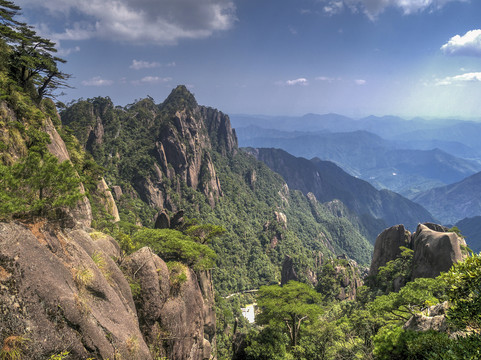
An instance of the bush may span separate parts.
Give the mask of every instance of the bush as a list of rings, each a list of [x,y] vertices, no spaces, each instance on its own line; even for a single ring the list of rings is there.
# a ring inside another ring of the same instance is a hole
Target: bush
[[[133,235],[132,239],[135,247],[138,249],[144,246],[148,246],[165,261],[180,261],[194,268],[194,270],[205,270],[210,269],[214,266],[214,262],[216,255],[214,251],[206,245],[195,242],[189,237],[176,230],[166,229],[142,229]]]

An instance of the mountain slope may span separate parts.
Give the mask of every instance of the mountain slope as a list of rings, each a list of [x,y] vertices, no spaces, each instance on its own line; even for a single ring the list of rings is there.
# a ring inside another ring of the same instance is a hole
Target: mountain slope
[[[385,190],[378,191],[367,182],[356,178],[348,174],[332,162],[320,160],[316,158],[310,160],[295,157],[279,149],[256,149],[251,152],[277,173],[281,174],[291,188],[300,190],[305,194],[312,192],[320,202],[328,202],[336,199],[340,200],[352,211],[366,220],[362,221],[367,224],[371,223],[376,219],[382,219],[384,223],[379,223],[377,227],[370,229],[371,239],[375,239],[378,233],[386,227],[401,223],[410,228],[415,228],[419,222],[433,221],[432,216],[422,207],[395,193]]]
[[[481,215],[481,172],[468,177],[465,179],[456,183],[441,187],[435,188],[417,195],[412,200],[426,207],[433,215],[444,223],[449,224],[453,224],[466,217],[472,217]]]
[[[462,235],[465,236],[465,239],[469,247],[476,253],[481,252],[481,216],[476,216],[469,218],[465,218],[459,221],[455,224],[460,230]]]
[[[106,170],[106,182],[119,193],[119,211],[121,220],[153,227],[156,213],[167,212],[170,216],[182,209],[187,217],[199,219],[204,222],[225,226],[227,233],[225,237],[214,241],[212,245],[218,255],[216,269],[213,274],[216,289],[224,294],[279,281],[282,262],[286,255],[292,256],[301,276],[316,268],[319,252],[331,256],[344,253],[363,264],[369,263],[372,246],[346,218],[334,216],[330,211],[313,199],[308,199],[299,192],[290,190],[279,176],[253,157],[238,149],[236,136],[226,115],[214,109],[198,105],[191,93],[183,86],[178,86],[161,105],[156,105],[149,97],[125,108],[115,107],[109,99],[97,98],[77,102],[62,112],[62,123],[70,127],[81,143]]]

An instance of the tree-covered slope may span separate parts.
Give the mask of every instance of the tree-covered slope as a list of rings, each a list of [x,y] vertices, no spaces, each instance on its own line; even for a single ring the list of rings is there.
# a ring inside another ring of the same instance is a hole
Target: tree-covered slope
[[[191,93],[183,86],[178,86],[161,105],[156,105],[150,97],[123,108],[114,106],[108,97],[76,102],[61,112],[62,122],[72,130],[82,144],[105,169],[108,185],[118,190],[121,220],[152,226],[155,214],[162,210],[172,214],[182,209],[188,218],[199,218],[204,222],[222,225],[227,229],[226,235],[211,244],[218,254],[217,267],[214,271],[215,285],[224,293],[280,281],[280,267],[286,254],[294,257],[300,276],[315,268],[320,252],[326,255],[343,253],[363,264],[368,264],[372,247],[347,219],[336,217],[314,199],[308,199],[299,192],[289,190],[282,178],[252,156],[238,149],[235,133],[231,128],[229,118],[217,110],[198,105]]]

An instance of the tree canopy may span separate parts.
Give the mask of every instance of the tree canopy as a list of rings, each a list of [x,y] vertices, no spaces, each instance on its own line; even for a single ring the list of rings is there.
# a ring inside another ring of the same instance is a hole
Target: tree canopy
[[[71,76],[63,72],[59,69],[58,65],[66,61],[54,55],[57,51],[54,42],[38,35],[34,29],[30,26],[15,19],[20,15],[21,8],[10,1],[4,0],[0,0],[0,40],[4,42],[9,47],[8,66],[9,77],[19,86],[30,95],[33,100],[39,102],[45,97],[55,97],[54,91],[59,88],[69,87],[67,81]]]

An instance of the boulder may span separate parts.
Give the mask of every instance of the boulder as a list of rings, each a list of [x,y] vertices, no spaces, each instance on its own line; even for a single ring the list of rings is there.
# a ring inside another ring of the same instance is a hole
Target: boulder
[[[405,229],[404,225],[397,225],[384,230],[376,239],[372,260],[369,273],[370,276],[377,275],[380,267],[385,266],[388,262],[397,258],[401,253],[400,247],[402,246],[409,247],[410,239],[410,233]]]
[[[461,246],[466,246],[465,241],[453,232],[443,232],[431,230],[428,226],[420,223],[413,237],[413,248],[414,252],[413,263],[412,279],[421,278],[433,278],[437,276],[442,272],[448,271],[454,263],[462,260],[465,256],[462,251]]]
[[[417,332],[432,330],[441,332],[445,332],[448,330],[448,326],[445,314],[448,307],[448,302],[443,302],[445,303],[435,305],[428,308],[427,313],[422,313],[413,315],[405,324],[402,328],[406,330],[419,331]]]
[[[0,265],[4,273],[0,280],[0,340],[4,340],[8,336],[18,336],[29,339],[28,344],[21,349],[23,358],[30,359],[46,359],[52,354],[68,350],[74,359],[84,359],[90,357],[100,358],[153,359],[139,329],[136,311],[128,283],[116,265],[84,230],[66,231],[43,222],[26,225],[15,223],[0,223]]]

